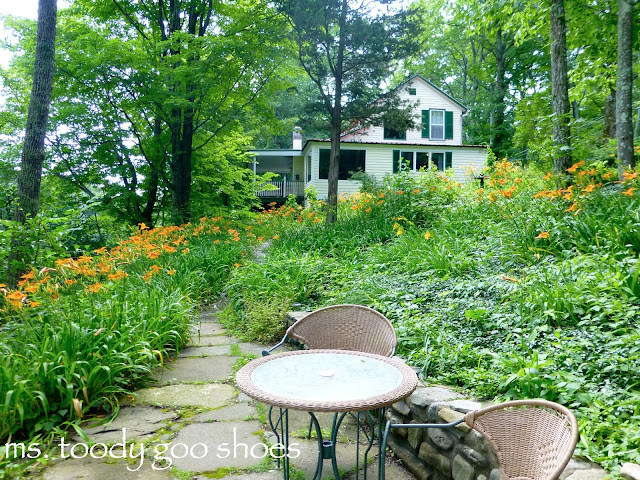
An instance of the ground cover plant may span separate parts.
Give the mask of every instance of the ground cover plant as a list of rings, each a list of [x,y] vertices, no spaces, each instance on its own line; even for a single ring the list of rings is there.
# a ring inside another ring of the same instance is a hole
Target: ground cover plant
[[[189,339],[189,325],[193,322],[199,302],[210,299],[219,292],[230,271],[240,266],[257,240],[246,221],[233,223],[221,216],[207,217],[186,225],[150,229],[141,223],[132,236],[119,242],[113,249],[99,248],[90,255],[60,259],[51,265],[25,274],[14,291],[1,284],[0,306],[2,335],[0,339],[0,396],[3,400],[0,415],[0,456],[5,457],[4,446],[9,441],[30,441],[43,446],[87,416],[108,416],[118,411],[118,396],[129,393],[149,380],[154,368],[161,365],[178,352]]]
[[[322,202],[312,200],[306,209],[292,204],[266,211],[260,221],[269,226],[272,241],[265,258],[234,270],[225,288],[231,302],[226,313],[228,327],[246,338],[274,340],[282,335],[283,323],[273,321],[289,308],[310,309],[337,303],[359,303],[378,309],[393,321],[400,339],[398,354],[420,368],[424,380],[459,386],[482,398],[501,399],[542,397],[569,406],[579,417],[581,437],[577,452],[615,472],[623,461],[640,461],[639,408],[640,336],[640,269],[638,171],[629,171],[618,181],[618,173],[602,163],[577,162],[561,178],[500,160],[489,170],[485,188],[475,184],[460,185],[442,172],[426,172],[418,176],[404,172],[378,185],[368,181],[366,191],[340,200],[339,222],[330,226],[316,220],[322,213]]]

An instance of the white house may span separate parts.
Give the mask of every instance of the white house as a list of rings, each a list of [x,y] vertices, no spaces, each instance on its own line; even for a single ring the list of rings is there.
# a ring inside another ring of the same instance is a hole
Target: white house
[[[342,134],[338,189],[339,193],[357,192],[361,183],[349,179],[351,171],[361,170],[379,179],[398,172],[401,159],[408,163],[410,169],[417,172],[422,168],[453,169],[454,179],[464,183],[486,166],[487,147],[482,145],[462,145],[462,119],[467,112],[467,108],[419,75],[414,75],[389,93],[416,104],[414,114],[422,120],[420,129],[399,132],[383,126],[371,126],[366,128],[351,130]],[[300,196],[307,186],[312,185],[317,189],[319,198],[326,198],[328,189],[328,175],[330,140],[310,139],[302,145],[301,135],[296,131],[292,150],[255,150],[254,170],[258,173],[272,171],[282,176],[279,193],[270,192],[270,196],[287,196],[290,192]]]

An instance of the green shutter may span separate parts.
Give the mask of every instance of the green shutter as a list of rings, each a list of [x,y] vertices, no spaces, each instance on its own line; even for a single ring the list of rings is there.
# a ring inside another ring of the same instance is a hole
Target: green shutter
[[[429,138],[430,134],[429,131],[429,110],[422,110],[422,138]]]
[[[398,173],[400,169],[399,167],[400,165],[400,151],[398,150],[393,150],[393,173]]]
[[[452,168],[452,152],[445,152],[445,169],[447,169]]]
[[[453,112],[451,111],[445,111],[445,138],[446,140],[453,139]]]

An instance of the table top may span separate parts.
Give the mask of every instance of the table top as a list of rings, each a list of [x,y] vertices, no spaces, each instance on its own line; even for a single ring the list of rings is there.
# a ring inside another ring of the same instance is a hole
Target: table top
[[[416,387],[418,379],[414,371],[399,359],[356,351],[314,349],[280,353],[253,360],[238,371],[236,378],[238,388],[249,396],[261,402],[280,407],[308,411],[328,411],[333,412],[370,410],[392,404],[411,394]]]

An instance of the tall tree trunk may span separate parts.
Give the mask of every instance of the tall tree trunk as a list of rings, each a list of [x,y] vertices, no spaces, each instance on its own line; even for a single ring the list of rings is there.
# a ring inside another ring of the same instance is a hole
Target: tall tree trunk
[[[161,121],[158,113],[154,120],[154,142],[155,146],[151,152],[151,157],[148,159],[150,166],[149,178],[147,188],[147,197],[145,207],[141,213],[142,220],[151,227],[153,224],[153,215],[158,196],[158,192],[160,176],[160,172],[164,164],[163,160],[164,150],[161,145],[160,134],[161,136]]]
[[[334,68],[333,74],[335,81],[334,99],[331,120],[331,145],[328,178],[328,194],[326,223],[329,224],[337,222],[337,204],[339,173],[340,151],[340,138],[342,119],[342,100],[343,66],[345,43],[346,18],[348,7],[347,0],[342,0],[341,8],[342,8],[339,25],[339,42],[336,62]]]
[[[633,31],[633,5],[632,0],[618,0],[618,51],[616,88],[617,92],[616,107],[616,128],[617,150],[620,173],[626,168],[635,166],[633,147],[633,124],[632,101],[632,53]]]
[[[570,106],[568,92],[567,58],[566,37],[566,21],[564,5],[564,0],[551,0],[550,18],[551,50],[552,105],[554,118],[553,129],[553,135],[556,152],[554,158],[554,165],[556,173],[564,173],[571,165],[572,161],[570,151]]]
[[[611,139],[616,137],[616,91],[612,88],[609,95],[605,99],[604,109],[603,114],[603,139]]]
[[[494,102],[492,116],[492,138],[491,147],[497,158],[501,158],[506,155],[505,148],[506,133],[504,128],[506,87],[505,74],[506,50],[507,45],[503,38],[502,28],[497,30],[496,42],[494,52],[496,60],[496,74],[493,95]]]
[[[39,209],[40,185],[45,154],[44,147],[55,66],[55,44],[57,9],[56,0],[39,0],[37,37],[32,89],[28,111],[25,137],[21,159],[21,168],[18,178],[17,201],[14,219],[23,224],[30,218],[36,217]],[[28,228],[12,238],[8,264],[7,283],[11,286],[15,286],[20,275],[25,271],[30,249],[28,243]]]
[[[172,222],[175,224],[181,224],[187,222],[189,218],[191,175],[191,157],[190,152],[185,151],[184,130],[182,110],[178,108],[173,110],[172,115],[171,136],[172,154],[171,159],[172,189]]]

